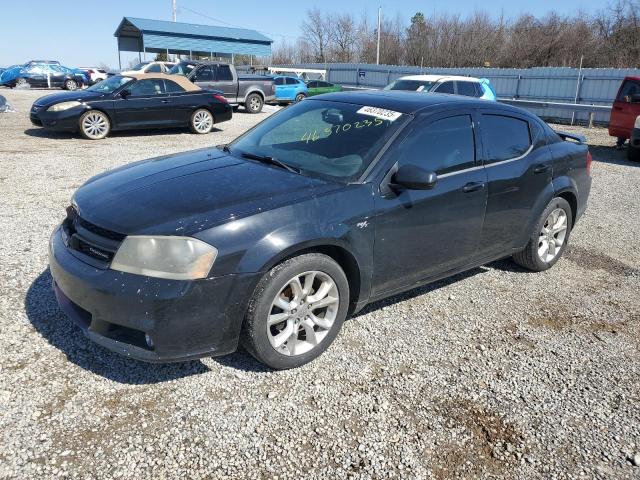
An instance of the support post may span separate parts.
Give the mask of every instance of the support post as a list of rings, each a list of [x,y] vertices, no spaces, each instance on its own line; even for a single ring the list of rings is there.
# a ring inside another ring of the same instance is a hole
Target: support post
[[[122,71],[121,60],[121,52],[118,47],[118,56],[119,66],[119,70]]]
[[[595,116],[595,111],[594,113],[593,111],[589,113],[589,117],[588,128],[593,128],[594,124]]]

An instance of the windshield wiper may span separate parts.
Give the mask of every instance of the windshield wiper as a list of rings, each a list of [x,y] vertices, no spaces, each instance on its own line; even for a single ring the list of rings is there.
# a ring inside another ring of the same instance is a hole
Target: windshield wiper
[[[298,168],[287,164],[281,161],[274,157],[266,155],[259,155],[251,153],[245,152],[241,154],[243,158],[255,160],[277,166],[288,171],[292,173],[300,174],[301,170]]]

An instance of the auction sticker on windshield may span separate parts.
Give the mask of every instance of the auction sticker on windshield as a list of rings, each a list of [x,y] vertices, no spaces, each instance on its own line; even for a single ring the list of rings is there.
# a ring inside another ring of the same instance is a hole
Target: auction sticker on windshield
[[[370,106],[366,106],[358,110],[357,113],[383,119],[392,122],[398,119],[403,114],[390,110]]]

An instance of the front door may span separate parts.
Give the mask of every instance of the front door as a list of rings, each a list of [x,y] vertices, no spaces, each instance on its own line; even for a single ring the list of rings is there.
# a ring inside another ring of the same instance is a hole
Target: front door
[[[458,111],[437,117],[417,118],[405,130],[385,157],[391,169],[381,184],[381,190],[376,199],[376,220],[373,295],[377,296],[403,289],[427,279],[470,264],[475,260],[484,218],[487,193],[485,172],[478,160],[480,151],[474,130],[474,119],[471,111]],[[430,190],[390,190],[386,188],[395,165],[414,164],[438,174],[437,184]]]
[[[620,88],[612,109],[609,128],[611,135],[627,139],[630,138],[636,118],[640,115],[640,102],[638,102],[638,95],[640,95],[640,81],[631,79],[627,79]]]
[[[114,105],[117,127],[122,128],[152,127],[174,124],[173,111],[171,107],[171,98],[165,91],[164,81],[161,79],[144,79],[136,82],[128,88],[129,94],[115,101]]]

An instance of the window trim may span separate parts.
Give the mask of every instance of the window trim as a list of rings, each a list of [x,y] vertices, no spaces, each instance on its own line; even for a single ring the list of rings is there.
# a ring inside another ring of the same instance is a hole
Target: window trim
[[[522,159],[529,155],[535,148],[533,141],[530,122],[531,123],[532,120],[515,112],[489,109],[483,109],[478,111],[479,123],[480,128],[483,139],[482,160],[481,158],[482,164],[485,168],[517,161]],[[498,116],[515,119],[523,122],[527,124],[529,135],[529,148],[523,153],[516,157],[497,161],[489,163],[488,154],[488,142],[486,138],[486,131],[483,125],[482,116]]]

